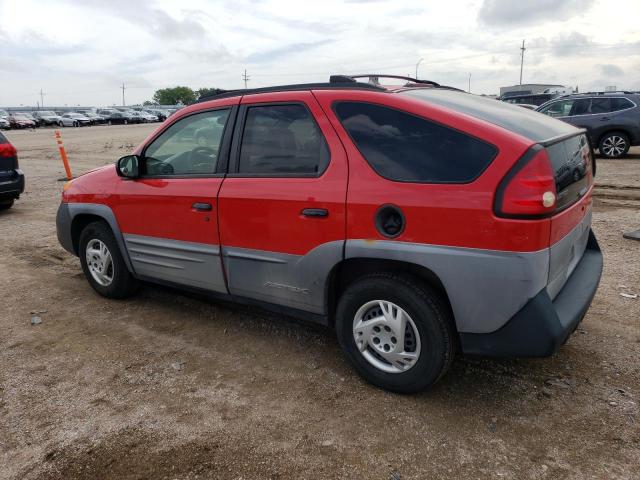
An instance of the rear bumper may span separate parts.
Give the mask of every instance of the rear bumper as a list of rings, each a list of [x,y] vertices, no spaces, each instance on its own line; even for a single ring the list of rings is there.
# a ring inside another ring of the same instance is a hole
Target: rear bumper
[[[25,185],[24,175],[21,170],[17,169],[16,170],[4,171],[0,171],[0,199],[16,199],[24,191]]]
[[[464,354],[494,357],[545,357],[554,354],[574,331],[588,310],[599,284],[603,266],[603,256],[594,235],[591,230],[586,250],[582,258],[560,292],[553,301],[545,288],[532,299],[502,327],[495,332],[479,334],[467,333],[460,333],[461,347]]]

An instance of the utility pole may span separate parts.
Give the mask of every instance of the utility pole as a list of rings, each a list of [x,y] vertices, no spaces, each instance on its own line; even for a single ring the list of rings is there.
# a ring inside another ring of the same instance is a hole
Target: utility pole
[[[468,93],[471,93],[470,89],[471,81],[471,77],[472,75],[470,71],[468,79]]]
[[[125,106],[125,92],[126,88],[124,82],[123,83],[121,88],[122,90],[122,105]]]
[[[518,84],[522,85],[523,67],[524,55],[525,49],[526,51],[525,44],[525,40],[523,39],[521,50],[521,60],[520,79],[520,83]]]
[[[248,76],[247,75],[247,70],[245,69],[242,77],[244,81],[244,88],[247,89],[247,82],[250,81],[250,77]]]
[[[41,102],[40,103],[40,107],[42,108],[44,107],[44,103],[43,98],[45,94],[41,88],[39,93],[40,95]]]
[[[415,69],[415,78],[418,79],[418,70],[419,64],[425,59],[421,58],[420,59],[417,63]]]

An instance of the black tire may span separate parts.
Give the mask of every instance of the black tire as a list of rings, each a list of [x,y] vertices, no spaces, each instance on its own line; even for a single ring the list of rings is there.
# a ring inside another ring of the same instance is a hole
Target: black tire
[[[81,231],[79,242],[79,255],[83,272],[89,283],[94,290],[101,295],[108,298],[119,299],[127,298],[135,293],[138,287],[138,282],[130,273],[124,261],[116,240],[110,228],[106,223],[98,221],[88,225]],[[105,244],[111,254],[113,269],[112,280],[109,285],[102,285],[95,280],[90,272],[87,264],[86,253],[87,245],[94,240],[99,240]]]
[[[0,210],[6,210],[12,207],[14,203],[14,199],[9,199],[11,200],[0,200]]]
[[[600,154],[608,158],[622,158],[627,154],[630,148],[630,141],[629,137],[626,133],[619,131],[612,132],[609,132],[602,136],[599,142],[598,147]]]
[[[418,280],[408,276],[384,273],[367,275],[351,284],[342,295],[338,303],[336,318],[336,329],[339,342],[348,360],[362,377],[370,383],[387,390],[400,393],[412,393],[424,390],[438,381],[448,370],[454,357],[457,343],[451,317],[439,296],[430,288]],[[420,337],[421,351],[416,363],[407,370],[396,373],[388,373],[372,365],[360,352],[354,339],[353,326],[355,315],[362,306],[373,300],[384,300],[392,302],[404,310],[412,318]]]

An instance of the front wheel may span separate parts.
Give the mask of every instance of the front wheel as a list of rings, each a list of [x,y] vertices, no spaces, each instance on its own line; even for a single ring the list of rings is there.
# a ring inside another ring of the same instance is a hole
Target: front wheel
[[[137,289],[137,281],[128,270],[114,236],[108,225],[102,222],[93,222],[84,228],[80,236],[79,247],[79,255],[83,271],[87,279],[94,290],[104,297],[120,299],[130,297]]]
[[[630,147],[630,141],[628,136],[622,132],[610,132],[602,137],[599,143],[599,150],[601,154],[608,158],[620,158],[626,155]]]
[[[339,300],[336,317],[337,336],[345,355],[356,370],[365,380],[384,389],[401,393],[414,393],[430,387],[446,373],[454,357],[456,343],[450,315],[437,294],[428,287],[412,277],[382,273],[364,277],[350,285]]]

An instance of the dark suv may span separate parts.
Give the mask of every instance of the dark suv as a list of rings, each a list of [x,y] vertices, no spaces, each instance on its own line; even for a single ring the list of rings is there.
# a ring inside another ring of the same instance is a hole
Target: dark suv
[[[598,148],[601,154],[609,158],[619,158],[625,156],[631,146],[640,145],[640,92],[612,92],[610,93],[592,93],[568,95],[551,100],[540,106],[537,111],[562,120],[579,127],[586,128],[593,145]]]

